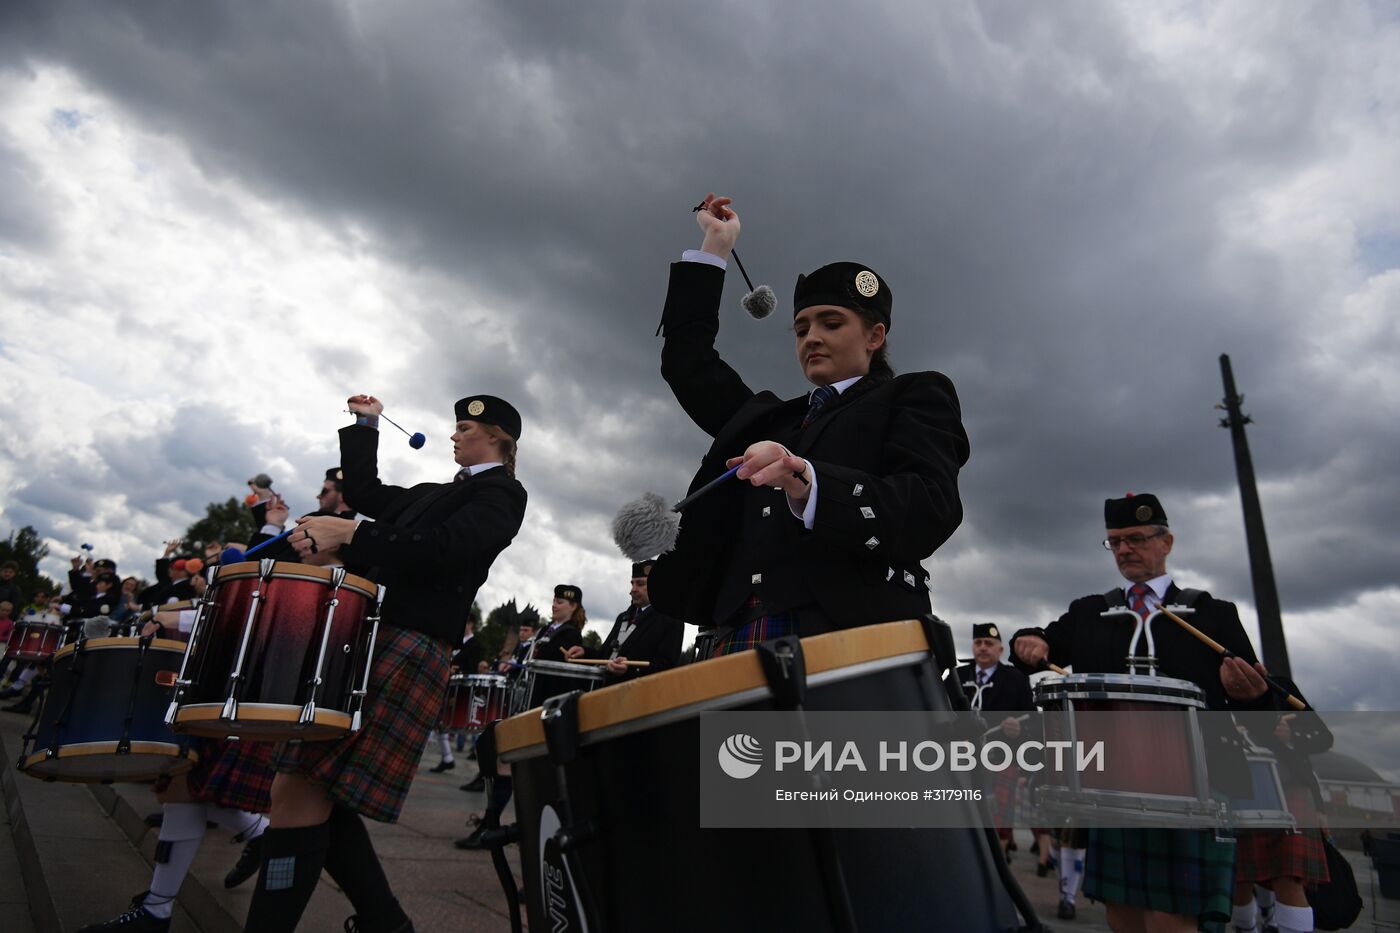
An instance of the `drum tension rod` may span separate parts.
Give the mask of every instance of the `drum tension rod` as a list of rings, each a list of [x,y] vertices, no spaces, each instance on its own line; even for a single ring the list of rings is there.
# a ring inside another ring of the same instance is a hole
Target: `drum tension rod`
[[[541,719],[549,756],[556,769],[556,809],[560,818],[560,827],[553,838],[569,868],[587,929],[604,930],[584,865],[578,860],[577,849],[597,837],[596,827],[588,821],[576,821],[568,788],[568,769],[577,758],[580,742],[578,722],[578,701],[584,692],[578,690],[546,699],[542,707]]]

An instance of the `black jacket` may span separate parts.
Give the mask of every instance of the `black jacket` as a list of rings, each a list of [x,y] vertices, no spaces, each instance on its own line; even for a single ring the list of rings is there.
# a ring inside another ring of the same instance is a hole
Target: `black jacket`
[[[1126,658],[1134,629],[1133,621],[1123,616],[1099,617],[1109,606],[1109,599],[1103,593],[1076,599],[1061,617],[1046,627],[1022,629],[1011,638],[1010,653],[1014,659],[1016,640],[1024,635],[1038,634],[1049,643],[1049,660],[1060,667],[1072,666],[1076,673],[1127,673]],[[1266,692],[1261,699],[1247,704],[1229,699],[1220,680],[1221,659],[1207,645],[1161,614],[1152,624],[1159,676],[1191,681],[1203,689],[1209,709],[1272,709],[1271,695]],[[1234,604],[1201,593],[1193,605],[1194,612],[1182,618],[1251,664],[1258,659],[1241,624]],[[1166,591],[1164,603],[1170,606],[1183,602],[1183,593],[1173,582]],[[1148,654],[1145,634],[1136,651],[1140,655]],[[1030,670],[1016,661],[1024,671]]]
[[[477,674],[479,664],[483,658],[480,640],[474,635],[470,640],[458,647],[451,660],[451,666],[466,674],[473,675]]]
[[[663,376],[690,419],[715,439],[691,485],[692,490],[726,471],[725,461],[761,439],[776,440],[812,462],[818,478],[816,517],[810,532],[792,515],[783,493],[732,480],[684,513],[675,550],[659,558],[648,583],[653,606],[671,616],[700,624],[733,625],[748,595],[756,592],[769,612],[802,608],[802,634],[913,617],[930,611],[927,576],[921,565],[953,532],[963,519],[956,477],[969,451],[952,382],[939,373],[918,372],[887,379],[868,376],[831,401],[809,429],[798,428],[809,404],[806,395],[785,401],[770,392],[753,392],[714,349],[724,272],[705,263],[674,263],[664,314]]]
[[[997,712],[1026,712],[1035,710],[1030,683],[1027,675],[1011,665],[999,663],[982,692],[981,709],[984,713]],[[957,677],[970,703],[976,693],[977,668],[974,663],[961,666],[957,669]],[[999,721],[1000,717],[988,717],[989,726],[995,720]]]
[[[473,601],[495,558],[511,543],[523,520],[527,496],[524,487],[499,466],[459,482],[420,484],[408,489],[383,483],[377,475],[378,430],[363,426],[349,426],[339,431],[345,499],[358,512],[377,520],[362,522],[341,554],[348,568],[387,587],[382,622],[426,633],[443,641],[450,650],[460,643]]]
[[[679,660],[684,633],[683,623],[649,606],[643,610],[635,628],[618,650],[619,656],[632,660],[650,662],[650,666],[645,668],[631,667],[622,675],[609,674],[609,680],[613,682],[659,672],[676,666]],[[612,657],[622,625],[631,621],[637,612],[636,607],[631,607],[616,618],[613,628],[599,647],[586,650],[585,657],[597,659],[608,659]]]
[[[550,632],[553,623],[543,623],[534,640],[532,660],[560,663],[565,661],[564,652],[569,648],[582,645],[582,633],[574,624],[565,622]]]
[[[1016,639],[1032,633],[1045,638],[1050,647],[1049,660],[1060,667],[1072,666],[1075,673],[1127,673],[1126,659],[1135,625],[1127,616],[1099,617],[1110,605],[1109,594],[1097,594],[1076,599],[1065,614],[1045,628],[1022,629],[1011,638],[1010,649],[1014,658]],[[1230,700],[1220,680],[1221,658],[1204,643],[1161,614],[1152,623],[1158,676],[1189,681],[1202,688],[1208,710],[1270,710],[1276,705],[1268,691],[1252,702]],[[1201,720],[1210,782],[1215,789],[1237,798],[1248,795],[1251,784],[1242,740],[1233,727],[1213,716]],[[1235,605],[1200,592],[1193,603],[1194,612],[1182,618],[1251,664],[1258,660],[1243,629]],[[1163,603],[1169,606],[1183,603],[1184,595],[1173,582],[1167,589]],[[1126,605],[1126,597],[1122,590],[1110,591],[1116,605]],[[1140,657],[1148,654],[1145,633],[1136,650]]]

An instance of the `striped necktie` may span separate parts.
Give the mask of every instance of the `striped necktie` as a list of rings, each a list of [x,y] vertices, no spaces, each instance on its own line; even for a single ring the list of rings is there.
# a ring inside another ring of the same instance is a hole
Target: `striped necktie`
[[[1128,589],[1128,606],[1141,617],[1146,619],[1150,612],[1147,602],[1147,594],[1151,591],[1146,583],[1138,582]]]
[[[824,385],[818,387],[813,390],[810,397],[809,408],[801,424],[802,429],[807,428],[816,418],[823,407],[838,394],[837,390],[831,386]]]

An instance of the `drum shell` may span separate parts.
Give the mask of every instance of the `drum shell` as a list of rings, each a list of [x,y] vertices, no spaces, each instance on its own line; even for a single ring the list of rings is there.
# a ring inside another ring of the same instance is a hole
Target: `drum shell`
[[[579,857],[598,905],[602,927],[612,931],[800,930],[815,933],[833,930],[812,830],[700,829],[700,720],[693,714],[681,720],[583,745],[567,776],[575,820],[597,827],[597,839],[580,847]],[[959,931],[1002,931],[1018,927],[1015,911],[995,873],[984,829],[866,829],[831,831],[861,929],[925,929],[940,916],[957,917]],[[813,710],[947,709],[947,698],[926,662],[809,688],[806,707]],[[540,875],[540,826],[543,809],[558,799],[558,771],[544,755],[512,762],[530,929],[552,929]],[[772,710],[766,701],[732,709]]]
[[[1246,755],[1250,773],[1253,792],[1250,798],[1238,798],[1230,800],[1230,822],[1232,827],[1238,830],[1275,829],[1294,829],[1298,823],[1291,811],[1292,799],[1287,799],[1280,779],[1278,762],[1273,753],[1261,748],[1253,748]]]
[[[184,645],[156,641],[143,653],[136,638],[95,638],[63,648],[55,657],[51,673],[51,683],[34,729],[33,749],[25,757],[22,768],[34,776],[55,780],[85,782],[118,781],[145,781],[189,770],[196,757],[164,723],[172,686],[180,668]],[[131,752],[118,752],[118,744],[125,733]],[[129,706],[133,714],[129,729],[125,722]]]
[[[301,738],[305,740],[333,739],[349,731],[353,696],[367,659],[369,627],[366,623],[375,602],[362,590],[345,585],[333,592],[337,602],[326,647],[319,691],[313,685],[332,589],[325,580],[276,570],[265,580],[248,571],[215,578],[185,674],[190,683],[182,695],[176,725],[180,731],[215,737],[233,735],[266,740]],[[237,668],[238,656],[255,591],[260,595],[242,667],[243,678],[233,695],[240,707],[235,721],[219,720],[216,714],[230,695],[230,677]],[[314,698],[318,717],[317,723],[301,724],[296,719],[304,705]]]
[[[490,722],[503,718],[508,712],[508,695],[507,681],[504,676],[488,674],[467,675],[462,693],[466,696],[465,707],[461,712],[462,725],[455,727],[469,734],[479,734]]]
[[[1090,747],[1102,741],[1104,751],[1103,770],[1087,769],[1077,773],[1079,789],[1047,777],[1037,782],[1037,796],[1050,813],[1078,819],[1091,826],[1155,825],[1170,826],[1216,825],[1223,820],[1223,806],[1213,800],[1206,776],[1204,748],[1196,713],[1204,707],[1203,693],[1194,684],[1170,678],[1136,675],[1073,674],[1041,681],[1034,690],[1035,703],[1044,709],[1043,726],[1046,741],[1076,741]]]
[[[64,626],[35,621],[27,622],[22,620],[15,623],[7,643],[6,658],[26,662],[46,661],[52,658],[62,640]]]
[[[512,715],[542,706],[545,699],[576,690],[588,692],[605,684],[605,674],[599,668],[562,662],[533,661],[527,663],[521,677],[521,681],[516,690],[512,707],[510,711]]]

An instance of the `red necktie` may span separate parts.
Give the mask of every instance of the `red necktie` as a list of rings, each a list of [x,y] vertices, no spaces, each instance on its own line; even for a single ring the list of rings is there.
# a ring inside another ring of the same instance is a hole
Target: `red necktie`
[[[1150,613],[1146,598],[1150,590],[1147,584],[1139,582],[1134,584],[1128,591],[1128,606],[1145,620]]]

